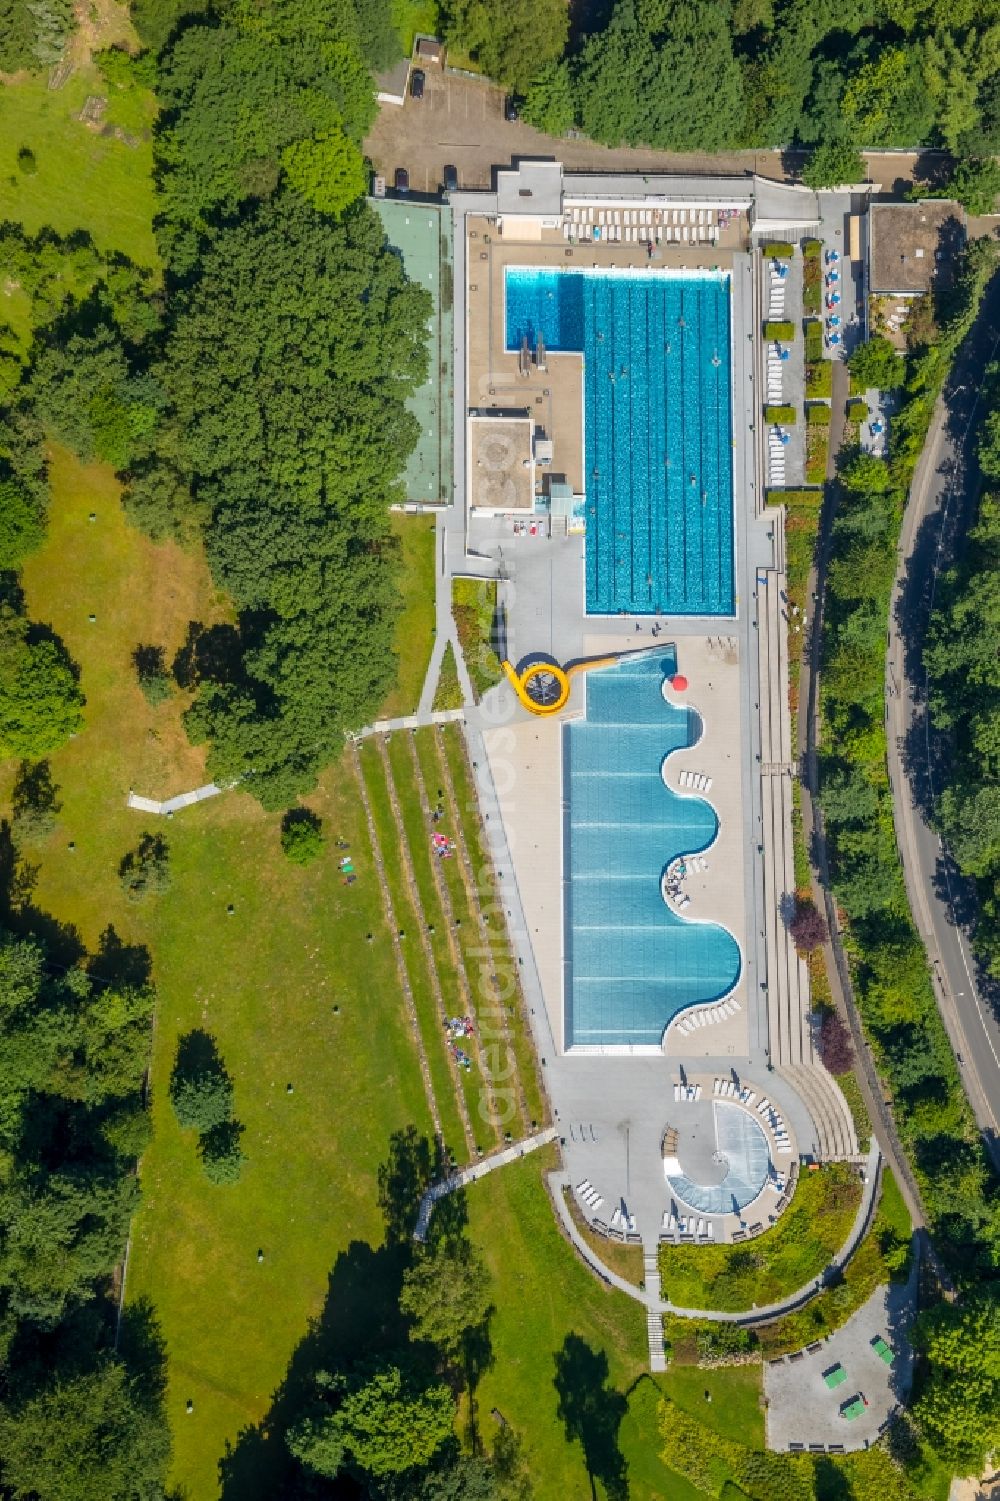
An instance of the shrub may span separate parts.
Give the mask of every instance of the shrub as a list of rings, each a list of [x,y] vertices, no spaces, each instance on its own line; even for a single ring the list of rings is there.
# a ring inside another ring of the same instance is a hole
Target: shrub
[[[846,412],[849,421],[860,423],[867,421],[869,415],[869,409],[865,400],[852,399],[848,401]]]
[[[17,157],[18,167],[24,175],[35,175],[37,172],[37,161],[34,153],[28,146],[23,146],[19,149]]]
[[[791,321],[785,320],[783,321],[769,321],[765,323],[764,328],[765,337],[768,341],[785,342],[791,342],[794,337],[794,326]]]
[[[239,1179],[245,1158],[241,1148],[241,1138],[245,1128],[236,1120],[228,1120],[220,1123],[200,1136],[199,1143],[199,1155],[207,1178],[215,1184],[233,1183]]]
[[[287,858],[295,864],[305,865],[316,859],[321,852],[324,841],[321,819],[309,809],[299,807],[288,811],[284,816],[281,828],[281,847]]]
[[[788,242],[772,242],[761,247],[762,253],[766,258],[779,259],[790,259],[794,252],[794,247]]]
[[[697,1350],[701,1362],[722,1361],[727,1357],[748,1355],[755,1349],[756,1335],[750,1330],[734,1323],[711,1323],[699,1325],[697,1336]]]
[[[815,148],[802,174],[804,183],[814,190],[865,181],[866,175],[864,162],[855,148],[842,142],[832,141]]]
[[[796,408],[790,405],[769,406],[764,409],[765,421],[769,424],[793,425],[797,418]]]
[[[119,878],[128,900],[137,902],[150,893],[160,893],[168,889],[170,884],[169,861],[169,846],[163,836],[144,833],[136,849],[124,855],[119,867]]]
[[[816,319],[809,319],[804,322],[804,335],[805,357],[806,361],[811,364],[821,361],[823,357],[823,342],[822,323]]]
[[[0,570],[16,570],[27,555],[40,546],[45,534],[45,520],[43,508],[35,497],[14,480],[0,481]],[[21,365],[16,361],[19,380]]]
[[[805,412],[807,423],[814,426],[829,426],[831,419],[831,408],[824,403],[812,403],[806,405]]]
[[[796,900],[794,913],[789,924],[789,931],[797,949],[806,954],[820,947],[828,940],[829,934],[826,921],[811,900]]]
[[[832,363],[827,360],[821,359],[806,365],[805,378],[806,397],[818,399],[832,397]]]
[[[894,389],[903,385],[905,377],[905,361],[887,338],[877,335],[856,348],[849,360],[849,366],[852,377],[861,383],[861,390],[871,387],[886,390]]]
[[[132,659],[141,690],[150,706],[156,706],[170,697],[172,692],[172,683],[166,667],[163,648],[152,645],[139,645],[133,650]]]
[[[822,250],[822,242],[814,238],[810,238],[802,241],[802,252],[804,259],[808,262],[815,262],[820,259]]]
[[[228,1121],[232,1115],[234,1092],[233,1085],[212,1037],[204,1031],[195,1030],[180,1038],[169,1086],[169,1094],[179,1125],[184,1129],[196,1129],[204,1133]]]
[[[824,1014],[819,1031],[819,1048],[821,1059],[830,1073],[837,1075],[845,1073],[853,1067],[854,1055],[849,1029],[840,1014],[835,1011],[828,1011]]]

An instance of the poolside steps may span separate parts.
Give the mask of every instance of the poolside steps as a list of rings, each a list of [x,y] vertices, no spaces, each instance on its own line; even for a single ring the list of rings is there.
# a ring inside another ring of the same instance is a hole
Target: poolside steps
[[[816,1129],[819,1154],[825,1160],[851,1160],[859,1157],[859,1146],[850,1110],[838,1085],[819,1060],[815,1058],[810,1064],[788,1067],[780,1067],[778,1071],[794,1088],[807,1107]]]
[[[656,1310],[661,1295],[658,1256],[656,1250],[644,1249],[644,1274],[645,1290],[648,1301],[647,1308],[647,1330],[650,1364],[650,1371],[655,1372],[662,1372],[666,1370],[666,1361],[664,1345],[662,1316]]]
[[[798,954],[788,930],[788,901],[795,888],[792,830],[793,780],[797,772],[792,750],[785,603],[787,597],[785,573],[776,569],[757,569],[757,584],[760,711],[762,839],[764,856],[764,912],[769,962],[767,978],[768,1020],[772,1061],[779,1066],[795,1066],[812,1060],[808,966]],[[780,524],[775,527],[776,535],[784,531]]]

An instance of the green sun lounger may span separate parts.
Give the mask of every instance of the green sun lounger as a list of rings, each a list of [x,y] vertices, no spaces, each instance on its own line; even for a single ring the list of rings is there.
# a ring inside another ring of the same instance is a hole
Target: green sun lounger
[[[862,1396],[858,1394],[843,1404],[840,1410],[843,1417],[848,1421],[852,1421],[858,1418],[865,1410],[866,1405]]]
[[[838,1387],[847,1380],[847,1373],[842,1364],[838,1363],[823,1371],[823,1379],[827,1387],[832,1390]]]
[[[876,1336],[871,1342],[872,1347],[875,1352],[886,1364],[891,1366],[893,1359],[893,1353],[891,1348],[882,1336]]]

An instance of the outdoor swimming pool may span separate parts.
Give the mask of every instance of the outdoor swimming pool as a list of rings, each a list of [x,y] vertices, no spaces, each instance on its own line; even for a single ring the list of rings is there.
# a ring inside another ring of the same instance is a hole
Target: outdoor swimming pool
[[[533,349],[540,334],[550,352],[583,352],[586,516],[586,606],[588,613],[733,615],[734,611],[730,323],[730,279],[725,273],[601,272],[508,267],[505,282],[506,346],[517,351],[525,335]]]
[[[765,1135],[760,1125],[748,1112],[736,1105],[715,1101],[713,1105],[717,1149],[725,1159],[726,1170],[721,1182],[711,1187],[696,1183],[682,1173],[666,1173],[668,1188],[689,1208],[712,1215],[739,1212],[755,1199],[764,1187],[770,1168],[770,1153]]]
[[[732,933],[715,923],[688,920],[667,907],[660,892],[663,871],[675,856],[704,850],[714,839],[718,824],[713,807],[701,797],[676,795],[664,783],[660,767],[668,753],[693,742],[700,732],[697,714],[664,701],[661,683],[677,669],[674,653],[668,648],[628,658],[611,667],[586,674],[586,718],[568,722],[563,730],[565,818],[564,857],[566,991],[565,996],[565,1046],[660,1046],[662,1034],[675,1013],[692,1003],[713,1001],[731,990],[740,972],[740,951]]]

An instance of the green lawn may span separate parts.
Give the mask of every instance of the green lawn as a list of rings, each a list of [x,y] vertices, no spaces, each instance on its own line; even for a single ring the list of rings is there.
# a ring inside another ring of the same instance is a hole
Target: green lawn
[[[495,1361],[483,1378],[476,1398],[480,1421],[487,1436],[493,1407],[522,1434],[537,1501],[582,1501],[591,1494],[582,1442],[569,1436],[558,1409],[557,1360],[563,1372],[562,1387],[571,1416],[578,1413],[580,1430],[588,1434],[597,1496],[603,1501],[610,1494],[601,1477],[624,1465],[631,1501],[694,1501],[702,1495],[661,1461],[658,1409],[661,1386],[649,1375],[645,1323],[641,1305],[600,1285],[577,1258],[558,1230],[542,1179],[543,1156],[534,1155],[472,1186],[467,1192],[470,1232],[490,1267],[496,1309],[491,1330]],[[742,1370],[714,1373],[719,1409],[750,1410],[742,1393],[755,1376]],[[753,1432],[742,1435],[752,1443],[760,1425],[755,1418]]]
[[[439,19],[437,0],[391,0],[391,14],[393,23],[400,35],[403,49],[407,55],[411,52],[416,34],[419,32],[432,35],[436,33]]]
[[[398,683],[381,708],[381,717],[393,719],[416,711],[432,650],[435,616],[435,521],[433,517],[394,512],[391,517],[393,532],[401,541],[403,569],[401,585],[402,605],[395,632],[395,651],[398,663]]]
[[[404,962],[415,1008],[445,1142],[460,1163],[467,1162],[469,1154],[461,1117],[456,1103],[454,1075],[449,1065],[441,1023],[441,1010],[424,950],[417,936],[418,915],[396,851],[398,838],[382,762],[374,742],[369,740],[361,749],[359,760],[378,840],[385,863],[387,884],[396,922],[410,937],[401,943]]]
[[[23,571],[29,611],[61,633],[80,666],[87,702],[85,731],[51,759],[63,806],[57,830],[30,855],[40,865],[33,901],[95,948],[109,923],[121,941],[148,945],[160,996],[152,1064],[154,1141],[142,1165],[143,1203],[135,1221],[128,1296],[152,1296],[170,1352],[169,1410],[175,1429],[174,1479],[194,1497],[211,1497],[223,1444],[262,1416],[311,1315],[321,1309],[335,1256],[354,1237],[378,1242],[382,1227],[375,1200],[375,1174],[392,1130],[409,1122],[430,1127],[353,779],[334,768],[312,802],[330,832],[350,840],[360,878],[352,888],[342,886],[332,843],[314,867],[293,867],[279,851],[279,815],[265,815],[251,799],[231,793],[165,821],[140,816],[124,806],[129,787],[159,795],[204,781],[203,754],[186,746],[175,701],[149,710],[130,669],[130,651],[139,640],[179,647],[189,619],[216,619],[221,611],[202,561],[169,546],[155,548],[125,523],[112,474],[103,466],[83,467],[57,451],[52,473],[54,494],[48,541]],[[165,1087],[178,1034],[198,1025],[213,1032],[233,1078],[248,1164],[236,1187],[212,1187],[196,1161],[192,1139],[176,1129]],[[167,835],[173,880],[169,892],[140,906],[126,904],[117,879],[117,862],[147,826]]]
[[[830,1164],[813,1173],[802,1173],[791,1204],[774,1227],[750,1242],[734,1246],[662,1246],[660,1255],[663,1296],[678,1306],[732,1311],[770,1303],[800,1288],[822,1272],[848,1235],[860,1201],[861,1186],[856,1174],[846,1164]]]
[[[80,228],[88,231],[100,249],[121,251],[140,264],[154,267],[159,264],[153,234],[152,146],[147,134],[155,113],[151,95],[145,96],[147,138],[134,147],[85,125],[77,118],[88,96],[108,93],[95,67],[87,67],[75,72],[61,89],[49,90],[44,76],[33,76],[0,89],[0,180],[3,184],[1,217],[17,220],[32,234],[48,225],[63,235]],[[26,176],[17,166],[18,151],[26,145],[34,152],[38,172]]]
[[[493,868],[476,797],[472,771],[460,728],[456,725],[447,725],[438,731],[437,747],[449,769],[455,796],[458,827],[462,830],[480,889],[488,903],[500,904]],[[543,1094],[523,994],[519,991],[507,1001],[513,1046],[531,1120],[540,1123],[548,1118],[548,1107]],[[500,948],[514,968],[508,937],[499,934],[494,923],[491,927],[491,948]]]
[[[433,702],[433,710],[447,710],[461,708],[463,703],[463,694],[459,680],[453,647],[450,642],[446,646]]]

